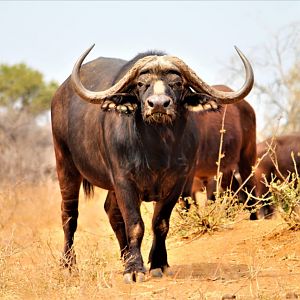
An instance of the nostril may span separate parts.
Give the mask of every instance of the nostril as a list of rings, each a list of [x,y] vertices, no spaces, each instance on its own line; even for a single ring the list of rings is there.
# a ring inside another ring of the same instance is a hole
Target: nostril
[[[164,107],[167,108],[170,104],[170,100],[169,100],[167,101],[163,104]]]
[[[152,101],[148,100],[148,104],[152,109],[154,107],[154,103]]]

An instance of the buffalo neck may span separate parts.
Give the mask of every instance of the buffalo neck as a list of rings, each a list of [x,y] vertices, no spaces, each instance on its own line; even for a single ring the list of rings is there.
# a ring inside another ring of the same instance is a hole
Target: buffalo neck
[[[140,139],[140,143],[144,153],[144,157],[148,166],[152,170],[156,170],[168,168],[175,162],[177,161],[181,154],[182,140],[187,121],[186,116],[179,117],[171,124],[151,124],[144,122],[140,116],[136,116],[135,120],[134,120],[137,132],[138,138]]]

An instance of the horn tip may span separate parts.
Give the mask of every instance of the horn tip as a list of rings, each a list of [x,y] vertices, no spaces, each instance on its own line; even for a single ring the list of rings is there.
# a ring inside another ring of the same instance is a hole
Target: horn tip
[[[235,50],[239,53],[242,51],[235,45],[234,46]]]
[[[95,45],[95,43],[93,44],[83,53],[82,58],[82,62],[83,60],[91,51],[94,47]]]
[[[245,57],[242,51],[235,45],[234,46],[234,47],[238,54],[241,58],[245,58]]]

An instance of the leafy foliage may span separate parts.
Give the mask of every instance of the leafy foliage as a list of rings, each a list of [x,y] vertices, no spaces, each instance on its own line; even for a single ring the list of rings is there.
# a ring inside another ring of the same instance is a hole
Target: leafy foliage
[[[42,73],[29,67],[23,63],[10,66],[6,64],[0,64],[0,105],[9,109],[13,109],[25,111],[35,115],[42,113],[50,108],[50,102],[53,95],[58,86],[58,84],[54,81],[47,83],[44,81]]]

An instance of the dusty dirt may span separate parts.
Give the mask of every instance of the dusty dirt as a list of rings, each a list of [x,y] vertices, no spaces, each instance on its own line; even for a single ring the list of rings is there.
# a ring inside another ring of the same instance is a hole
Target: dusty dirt
[[[300,299],[300,232],[288,231],[281,219],[253,221],[244,220],[220,231],[190,239],[181,239],[174,236],[167,240],[169,262],[173,275],[156,280],[147,275],[145,283],[125,285],[122,279],[123,268],[119,258],[118,245],[105,214],[103,207],[105,193],[101,192],[93,199],[89,201],[81,200],[79,222],[75,240],[79,272],[75,275],[62,277],[58,262],[63,243],[63,235],[60,226],[59,193],[55,187],[54,192],[49,188],[46,193],[51,200],[46,211],[36,207],[32,201],[26,204],[26,209],[11,217],[10,226],[2,226],[1,237],[1,248],[0,297],[6,299],[159,299],[223,299],[274,299]],[[145,264],[151,244],[150,218],[152,205],[148,204],[142,207],[146,229],[142,250]],[[8,254],[7,250],[9,246],[14,250]]]

